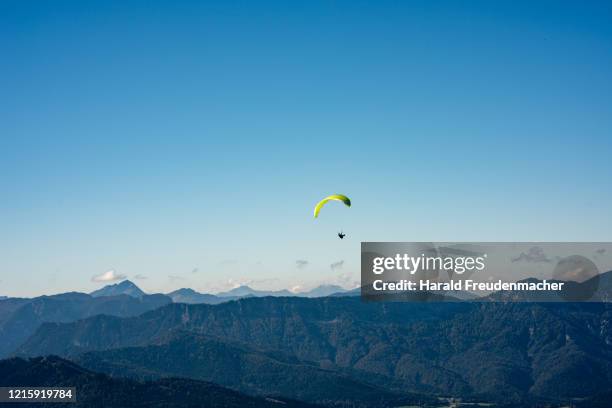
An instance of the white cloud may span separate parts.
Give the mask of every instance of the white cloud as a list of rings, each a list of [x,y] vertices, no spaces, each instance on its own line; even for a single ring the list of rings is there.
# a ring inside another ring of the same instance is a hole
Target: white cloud
[[[99,275],[94,275],[91,280],[94,282],[111,282],[126,279],[126,275],[121,274],[117,274],[115,270],[110,270],[106,272]]]

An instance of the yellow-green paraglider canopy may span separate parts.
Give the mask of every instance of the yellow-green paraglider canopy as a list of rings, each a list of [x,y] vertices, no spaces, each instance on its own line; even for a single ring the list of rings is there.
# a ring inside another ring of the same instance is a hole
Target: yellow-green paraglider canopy
[[[340,201],[344,203],[347,207],[351,207],[351,202],[349,198],[347,196],[340,194],[335,194],[326,197],[316,204],[315,208],[314,209],[314,218],[317,218],[319,213],[321,209],[327,202],[332,201]]]

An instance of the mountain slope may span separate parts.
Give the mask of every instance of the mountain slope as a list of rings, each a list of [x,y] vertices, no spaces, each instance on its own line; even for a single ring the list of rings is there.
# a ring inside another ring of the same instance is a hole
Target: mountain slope
[[[132,408],[141,407],[153,408],[222,407],[282,408],[305,407],[308,405],[289,401],[276,401],[268,399],[249,397],[207,382],[185,379],[169,378],[156,381],[142,382],[127,379],[113,378],[84,369],[73,363],[56,357],[47,357],[25,360],[16,358],[0,361],[0,384],[14,386],[76,387],[77,402],[63,404],[53,403],[54,407]],[[40,403],[20,403],[19,407],[40,407]]]
[[[215,295],[209,294],[201,293],[189,288],[182,288],[175,291],[171,292],[167,294],[172,300],[175,303],[202,304],[217,304],[229,301],[238,299],[238,297],[233,297],[229,296],[225,297],[220,297]]]
[[[78,358],[78,364],[93,370],[117,376],[128,376],[140,378],[157,378],[167,376],[177,376],[209,381],[252,395],[280,395],[294,399],[319,403],[342,402],[382,406],[387,402],[398,401],[398,396],[378,387],[363,383],[336,372],[301,362],[294,358],[283,357],[280,353],[265,352],[243,345],[191,333],[179,332],[161,340],[159,344],[86,353]]]
[[[162,295],[148,295],[138,298],[131,297],[126,295],[95,298],[89,295],[81,293],[67,293],[51,296],[46,296],[30,299],[8,299],[0,301],[0,357],[4,356],[13,351],[25,340],[36,331],[39,326],[46,322],[70,322],[100,314],[104,314],[125,317],[138,315],[145,312],[171,303],[171,299]]]
[[[142,297],[146,294],[141,289],[132,282],[128,280],[121,281],[122,282],[105,286],[102,288],[94,291],[89,294],[93,297],[112,296],[122,295],[126,295],[138,298]]]

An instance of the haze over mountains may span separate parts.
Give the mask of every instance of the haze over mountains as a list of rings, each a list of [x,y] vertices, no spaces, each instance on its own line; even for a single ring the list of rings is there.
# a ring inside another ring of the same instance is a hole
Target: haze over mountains
[[[436,406],[439,396],[452,396],[482,402],[520,406],[547,404],[557,407],[570,401],[592,401],[594,405],[612,390],[612,305],[608,303],[522,303],[461,301],[424,303],[394,302],[362,302],[355,291],[337,293],[335,287],[325,287],[296,296],[276,296],[279,292],[255,291],[245,286],[216,296],[182,288],[167,295],[144,293],[128,280],[88,294],[72,293],[28,299],[0,299],[0,345],[3,356],[31,357],[56,355],[61,358],[0,361],[0,380],[3,367],[19,367],[18,371],[35,376],[35,370],[47,370],[49,362],[67,377],[88,383],[86,389],[101,393],[105,387],[156,393],[165,401],[164,390],[212,390],[200,381],[216,383],[218,388],[263,404],[272,402],[265,397],[328,406]],[[600,275],[597,299],[605,298],[612,273]]]
[[[216,304],[245,297],[282,296],[320,297],[343,293],[347,290],[337,285],[321,285],[307,291],[299,292],[294,292],[287,290],[270,291],[266,290],[257,290],[245,285],[223,292],[215,294],[203,293],[198,292],[190,288],[182,288],[171,292],[167,294],[175,303],[199,303]],[[89,294],[94,297],[109,296],[114,296],[122,294],[138,298],[144,296],[145,292],[140,289],[132,282],[127,279],[119,283],[108,285]]]
[[[212,375],[223,385],[254,394],[282,391],[287,396],[313,402],[325,402],[325,389],[310,389],[316,395],[294,394],[302,391],[299,380],[314,384],[330,384],[330,375],[345,379],[346,396],[367,401],[363,393],[370,387],[382,387],[390,398],[400,390],[426,394],[439,393],[517,401],[528,398],[586,397],[612,387],[612,333],[608,324],[611,308],[606,304],[594,304],[413,303],[367,304],[354,297],[335,297],[311,299],[266,297],[245,299],[218,305],[195,305],[173,304],[130,318],[98,316],[72,323],[45,324],[19,348],[18,354],[26,356],[53,354],[75,359],[78,363],[95,370],[138,378],[154,378],[177,375],[210,380]],[[595,377],[583,375],[585,369],[599,374]],[[278,380],[280,366],[282,377],[288,384]],[[334,391],[338,396],[345,394],[338,389]],[[337,378],[333,383],[342,384]]]
[[[323,296],[327,293],[344,291],[341,287],[331,285],[321,286],[307,292],[297,294],[287,291],[258,291],[245,286],[239,287],[232,291],[216,295],[200,293],[192,289],[183,288],[167,294],[147,294],[131,281],[125,280],[116,284],[107,285],[88,294],[75,292],[32,298],[0,298],[0,359],[12,352],[44,322],[69,322],[100,314],[123,317],[134,316],[172,302],[196,304],[200,303],[217,304],[234,300],[244,297],[275,296]]]

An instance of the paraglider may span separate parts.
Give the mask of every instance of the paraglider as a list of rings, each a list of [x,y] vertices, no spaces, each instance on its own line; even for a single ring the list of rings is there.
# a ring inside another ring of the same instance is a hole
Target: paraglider
[[[345,206],[350,207],[351,203],[350,199],[346,196],[341,194],[336,194],[325,197],[317,203],[314,209],[314,218],[318,217],[319,213],[325,204],[330,201],[339,201],[345,204]],[[341,231],[336,234],[339,238],[342,240],[347,236]]]
[[[347,196],[340,194],[335,194],[326,197],[316,204],[315,208],[314,209],[314,218],[318,217],[320,211],[325,204],[330,201],[340,201],[344,203],[347,207],[351,207],[351,202],[349,198]]]

